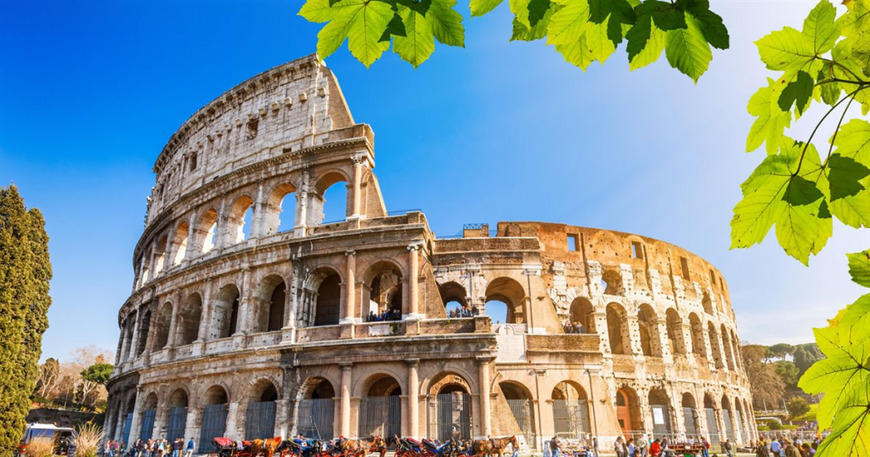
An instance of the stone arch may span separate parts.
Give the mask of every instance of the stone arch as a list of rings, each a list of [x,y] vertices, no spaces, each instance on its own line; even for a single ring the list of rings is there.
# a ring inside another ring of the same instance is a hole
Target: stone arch
[[[205,390],[202,395],[200,404],[204,406],[222,404],[228,404],[230,401],[230,389],[222,383],[218,383],[212,385]]]
[[[323,173],[316,179],[314,188],[315,192],[309,193],[311,205],[309,211],[311,225],[317,225],[323,223],[325,215],[329,212],[327,207],[328,203],[325,194],[335,185],[342,185],[339,183],[344,183],[344,202],[338,202],[337,205],[344,204],[344,218],[350,215],[351,207],[348,203],[348,199],[351,195],[346,189],[350,179],[342,170],[337,169],[333,169]]]
[[[720,435],[718,423],[716,415],[716,410],[717,408],[716,403],[711,394],[708,391],[704,396],[705,423],[706,423],[711,445],[718,445],[720,441]]]
[[[471,395],[472,388],[466,377],[459,373],[454,371],[443,371],[433,376],[429,382],[427,391],[430,396],[438,395],[440,393],[446,390],[453,391],[451,385]]]
[[[264,235],[271,235],[281,231],[290,230],[297,225],[295,201],[293,201],[293,205],[288,205],[288,198],[295,200],[294,196],[297,189],[291,182],[283,182],[273,187],[269,194],[261,216],[262,230]]]
[[[456,311],[462,309],[468,310],[470,308],[468,304],[468,297],[466,288],[454,281],[450,281],[443,284],[439,284],[439,293],[448,315],[452,311]]]
[[[342,277],[338,271],[327,265],[316,269],[309,275],[304,284],[305,294],[302,311],[298,317],[301,327],[313,326],[338,325],[340,317],[342,294]]]
[[[174,310],[173,304],[171,302],[167,302],[160,306],[157,316],[155,332],[154,337],[154,341],[152,345],[152,351],[158,351],[163,349],[169,342],[169,336],[172,317]]]
[[[713,315],[714,311],[712,305],[712,300],[709,293],[705,291],[702,298],[702,305],[704,309],[705,313],[710,314],[708,315]]]
[[[239,330],[238,326],[239,322],[240,292],[237,286],[233,284],[227,284],[220,289],[212,306],[209,330],[209,340],[211,340],[230,337]]]
[[[652,307],[648,304],[642,304],[638,309],[638,323],[640,340],[642,352],[644,356],[662,357],[661,339],[659,332],[658,318]]]
[[[612,354],[623,354],[630,355],[632,352],[630,342],[631,341],[628,326],[627,314],[624,308],[619,303],[609,303],[606,308],[606,316],[608,331],[609,348]]]
[[[722,357],[722,349],[720,346],[720,339],[717,331],[715,326],[712,322],[708,322],[708,333],[709,339],[711,346],[712,357],[716,367],[721,369],[725,366]]]
[[[359,411],[359,436],[392,436],[401,433],[402,415],[401,395],[403,394],[402,388],[398,378],[390,374],[379,373],[369,376],[361,386],[363,387]]]
[[[209,208],[200,216],[195,228],[197,253],[208,253],[217,245],[217,231],[218,213],[214,208]]]
[[[141,260],[142,264],[140,277],[140,286],[143,285],[152,279],[151,266],[151,259],[154,248],[153,246],[149,246],[145,254]]]
[[[726,439],[733,443],[735,442],[735,431],[733,426],[732,417],[733,411],[731,403],[727,396],[724,392],[721,399],[721,409],[722,419],[725,430],[725,435]]]
[[[467,439],[472,437],[471,424],[472,410],[473,406],[471,400],[471,388],[468,381],[459,374],[451,372],[442,372],[434,376],[429,386],[430,407],[434,409],[432,416],[434,420],[434,427],[430,427],[429,435],[441,441],[446,441],[453,438],[460,439]]]
[[[369,298],[367,307],[362,310],[364,315],[381,315],[385,312],[392,316],[387,319],[400,319],[403,312],[404,275],[401,266],[392,260],[384,259],[372,263],[366,270],[363,276],[364,280],[364,296]]]
[[[139,325],[138,342],[137,340],[135,355],[138,356],[145,353],[148,334],[150,330],[151,320],[152,313],[150,309],[146,309],[142,315]]]
[[[707,358],[705,339],[704,337],[703,326],[699,317],[694,312],[689,314],[689,320],[691,329],[692,341],[692,353],[697,355],[703,358]]]
[[[262,377],[251,383],[247,393],[247,401],[277,401],[282,398],[278,387],[278,383],[273,379],[268,377]]]
[[[228,419],[228,406],[230,398],[230,392],[228,388],[221,384],[214,384],[207,389],[202,395],[202,399],[200,403],[202,407],[201,427],[199,441],[199,452],[203,453],[213,448],[211,441],[216,437],[223,436],[225,432]]]
[[[581,326],[581,333],[595,333],[597,332],[595,323],[594,306],[586,297],[576,297],[570,305],[570,322],[575,325],[578,324]]]
[[[734,352],[734,359],[735,367],[741,370],[744,370],[743,362],[741,353],[740,342],[735,333],[733,329],[731,329],[730,332],[731,341]]]
[[[671,425],[671,418],[674,414],[671,410],[669,395],[664,388],[656,387],[649,390],[648,399],[652,417],[652,426],[654,435],[664,435],[672,433],[673,429]]]
[[[185,407],[185,408],[189,406],[189,393],[186,388],[182,387],[176,387],[169,396],[167,400],[167,404],[170,408],[175,407]]]
[[[242,194],[234,200],[226,217],[226,228],[223,232],[227,242],[222,245],[226,246],[240,243],[250,238],[251,233],[250,228],[250,222],[253,218],[252,214],[254,202],[253,198],[247,194]],[[247,224],[245,219],[248,219]]]
[[[331,399],[336,398],[336,391],[332,384],[328,379],[321,377],[311,377],[304,382],[300,391],[301,399]]]
[[[261,378],[252,384],[248,392],[248,400],[245,417],[245,438],[249,440],[268,438],[274,436],[274,432],[277,408],[277,403],[280,397],[279,391],[274,381],[267,378]]]
[[[146,395],[138,414],[140,429],[138,430],[139,438],[143,440],[147,440],[151,438],[153,434],[156,412],[158,404],[158,397],[155,392],[151,392]],[[138,431],[134,430],[133,431],[134,433]]]
[[[722,342],[722,347],[725,354],[726,363],[729,370],[735,370],[735,363],[733,349],[731,342],[730,334],[727,328],[723,323],[720,327],[721,331],[720,334]]]
[[[576,382],[568,380],[564,380],[556,384],[551,394],[553,408],[554,434],[564,438],[581,438],[591,431],[589,418],[588,403],[585,389]]]
[[[186,221],[182,221],[176,226],[172,242],[172,260],[171,265],[179,265],[185,258],[187,253],[189,233],[189,223]]]
[[[297,424],[296,422],[297,434],[324,439],[333,437],[336,392],[332,384],[328,379],[321,377],[311,377],[304,382],[298,392]]]
[[[678,312],[673,308],[668,308],[666,312],[666,324],[668,339],[672,355],[673,354],[686,354],[687,350],[683,335],[682,320]]]
[[[491,311],[487,310],[491,302],[499,302],[504,304],[506,309],[505,323],[521,323],[525,321],[524,311],[523,311],[526,294],[525,290],[521,284],[512,278],[504,277],[500,277],[488,282],[485,294],[485,300],[486,304],[484,308],[485,313],[491,316]]]
[[[154,258],[154,272],[153,274],[155,277],[163,271],[166,264],[166,255],[168,240],[168,235],[164,234],[159,237],[155,247]]]
[[[640,406],[637,393],[634,389],[628,386],[622,386],[616,392],[614,403],[616,406],[617,420],[621,429],[627,434],[632,431],[642,429],[643,425],[641,421]]]
[[[287,292],[285,280],[280,276],[276,274],[271,274],[262,279],[256,290],[255,301],[255,313],[253,331],[258,332],[277,331],[284,327],[285,313]]]
[[[171,442],[179,438],[186,439],[185,435],[189,401],[189,393],[185,387],[176,387],[166,400],[167,406],[165,413],[164,424],[166,424],[166,439]]]
[[[522,434],[529,445],[533,445],[537,431],[537,422],[535,418],[535,409],[533,404],[534,398],[530,389],[518,382],[509,380],[499,382],[499,389],[502,396],[506,401],[510,411],[510,415],[506,412],[498,413],[505,419],[512,418],[513,422],[509,421],[505,423],[509,428],[501,432],[511,434],[509,433]]]
[[[683,415],[685,432],[687,437],[692,437],[699,434],[700,431],[698,419],[697,406],[694,396],[690,393],[687,392],[682,395],[681,404]]]
[[[184,304],[181,308],[176,318],[176,333],[175,337],[176,345],[184,345],[192,343],[199,338],[199,328],[201,324],[202,314],[202,301],[201,296],[197,293],[192,293],[187,298]]]
[[[604,294],[613,295],[624,295],[625,291],[623,286],[622,275],[618,266],[616,267],[604,267],[601,279],[601,289]]]

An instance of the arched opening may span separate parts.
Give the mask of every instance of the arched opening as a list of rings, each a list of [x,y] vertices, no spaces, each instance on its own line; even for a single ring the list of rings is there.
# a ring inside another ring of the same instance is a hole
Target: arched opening
[[[331,272],[322,280],[317,290],[314,322],[313,326],[336,325],[339,323],[341,306],[341,279],[338,274]]]
[[[188,395],[186,391],[182,389],[177,389],[169,396],[169,406],[167,424],[166,438],[171,442],[180,438],[185,439],[185,430],[187,418],[188,402]]]
[[[380,436],[385,437],[401,434],[402,413],[401,399],[402,391],[398,381],[388,375],[379,375],[371,384],[360,403],[359,436]]]
[[[237,328],[239,313],[239,300],[240,294],[239,289],[234,285],[230,284],[221,288],[217,295],[211,314],[211,323],[209,331],[209,340],[224,338],[230,337],[240,329]]]
[[[271,381],[263,379],[259,381],[253,386],[246,411],[245,436],[247,440],[270,438],[274,436],[277,401],[279,397],[277,388]]]
[[[369,302],[368,309],[363,310],[370,321],[388,321],[401,320],[403,312],[403,278],[400,270],[393,263],[379,262],[369,269],[366,275],[368,288]]]
[[[661,339],[659,335],[657,316],[651,306],[647,304],[640,305],[638,313],[638,321],[640,340],[643,355],[648,356],[661,357]]]
[[[572,381],[562,381],[556,385],[552,393],[554,425],[554,432],[556,436],[568,439],[581,439],[591,431],[589,419],[587,398],[584,389]]]
[[[671,415],[669,404],[669,398],[664,389],[658,388],[652,388],[649,393],[649,402],[652,414],[653,432],[655,436],[671,434],[672,430],[670,421]]]
[[[606,268],[602,275],[602,290],[604,294],[613,295],[624,295],[624,290],[621,272],[618,268]]]
[[[692,336],[692,353],[697,355],[702,358],[706,358],[706,346],[703,331],[703,327],[699,318],[695,313],[691,313],[689,318]]]
[[[501,382],[499,385],[501,392],[504,397],[511,412],[511,417],[515,420],[506,424],[513,429],[511,432],[517,434],[522,434],[529,445],[534,448],[536,432],[534,410],[532,403],[532,397],[529,391],[522,385],[512,382]],[[502,413],[502,417],[506,417]]]
[[[740,343],[736,335],[732,329],[730,332],[732,347],[734,351],[734,363],[736,368],[741,370],[745,369],[743,365],[742,356],[740,350]]]
[[[702,300],[702,304],[705,312],[708,314],[713,315],[714,311],[713,310],[711,297],[710,297],[709,293],[705,292],[704,292]]]
[[[225,235],[228,242],[223,245],[241,243],[250,237],[251,220],[253,216],[253,199],[247,195],[242,195],[235,200],[230,209],[229,215],[226,220],[227,224]]]
[[[284,327],[284,317],[286,301],[286,286],[283,278],[277,275],[270,275],[263,279],[257,289],[255,309],[254,324],[253,328],[255,332],[277,331]]]
[[[474,315],[474,310],[468,304],[468,300],[467,293],[464,287],[455,282],[451,281],[444,284],[439,285],[439,291],[442,301],[445,306],[445,310],[447,317],[452,318],[470,317]]]
[[[292,231],[296,225],[296,189],[291,183],[284,183],[276,186],[270,194],[264,209],[263,222],[263,233],[266,235],[271,235],[278,232]]]
[[[158,399],[156,393],[151,393],[146,398],[140,416],[140,423],[139,438],[144,441],[152,438],[154,427]]]
[[[717,331],[715,326],[712,322],[708,322],[708,334],[711,345],[711,350],[716,368],[724,368],[724,364],[722,358],[722,349],[720,346],[720,338]]]
[[[121,438],[124,443],[129,443],[131,433],[133,416],[134,412],[136,397],[133,393],[129,398],[121,415],[122,420],[121,431]]]
[[[344,221],[348,215],[348,203],[347,180],[342,174],[335,172],[325,174],[320,179],[315,187],[316,192],[311,195],[311,207],[309,210],[312,216],[311,225]]]
[[[189,225],[187,221],[183,221],[176,228],[172,243],[173,247],[173,254],[172,265],[178,265],[186,258],[189,233]]]
[[[734,417],[736,425],[734,433],[734,441],[737,442],[746,443],[748,440],[746,430],[744,426],[745,422],[744,421],[745,415],[741,403],[739,399],[735,397],[734,400]]]
[[[149,247],[142,259],[142,265],[140,269],[141,273],[140,278],[140,285],[147,283],[151,278],[151,264],[150,266],[153,251],[153,247]]]
[[[157,245],[156,244],[155,257],[154,276],[156,277],[164,268],[166,259],[167,241],[167,235],[164,235],[159,238]]]
[[[168,343],[170,328],[173,310],[173,305],[170,303],[165,303],[159,308],[154,337],[154,341],[152,347],[152,351],[158,351],[164,349]]]
[[[722,340],[723,353],[724,351],[728,369],[733,371],[735,368],[735,363],[734,359],[733,348],[731,344],[730,333],[723,323],[721,326],[721,331],[720,335]]]
[[[147,338],[150,329],[151,319],[151,311],[149,310],[144,313],[140,322],[138,337],[135,354],[138,356],[143,354],[146,348]]]
[[[521,284],[514,279],[502,277],[489,282],[487,286],[485,294],[486,298],[484,311],[486,315],[490,317],[493,323],[500,322],[508,324],[516,324],[525,322],[524,310],[523,310],[526,294]],[[502,318],[501,309],[505,310]]]
[[[570,307],[570,333],[596,333],[594,307],[590,301],[582,296],[574,299]],[[568,329],[566,324],[566,330]]]
[[[673,308],[669,308],[666,312],[667,331],[670,348],[672,354],[686,354],[686,346],[683,338],[682,321],[677,311]]]
[[[273,288],[269,303],[268,324],[267,331],[277,331],[284,327],[284,310],[286,298],[286,286],[283,281]]]
[[[199,252],[204,253],[208,253],[215,247],[217,240],[217,227],[218,213],[213,209],[209,209],[201,216],[196,228],[196,234],[198,242]]]
[[[617,420],[624,434],[631,435],[633,431],[641,428],[640,414],[638,398],[636,392],[632,389],[628,387],[623,387],[616,391],[616,397],[615,401],[617,413]]]
[[[452,439],[471,439],[471,404],[470,389],[466,380],[460,376],[453,373],[442,373],[434,378],[429,388],[430,398],[430,409],[435,411],[431,416],[435,421],[434,427],[430,427],[430,435],[443,442]]]
[[[723,395],[721,402],[722,419],[725,430],[725,435],[726,439],[732,443],[736,442],[735,441],[734,429],[732,421],[732,411],[730,402],[727,397],[728,396]]]
[[[698,419],[696,409],[696,403],[694,397],[689,393],[684,393],[682,397],[681,404],[683,412],[685,431],[687,437],[694,437],[700,433]]]
[[[606,317],[608,329],[608,337],[610,349],[612,354],[631,354],[631,349],[629,344],[630,340],[627,317],[626,313],[622,306],[615,303],[609,303],[606,308]]]
[[[718,446],[721,442],[715,408],[715,402],[709,394],[705,394],[704,400],[705,418],[711,446]]]
[[[176,345],[183,345],[189,344],[198,339],[198,334],[202,316],[202,299],[198,293],[193,293],[187,299],[176,319]]]
[[[299,403],[297,421],[297,433],[303,436],[321,439],[331,439],[333,435],[333,429],[335,406],[334,402],[335,392],[331,383],[324,378],[313,378],[307,382],[303,393],[304,397]]]
[[[205,393],[203,400],[201,428],[199,443],[199,453],[206,453],[213,449],[212,441],[214,438],[223,436],[225,431],[227,418],[229,396],[226,390],[220,386],[216,385],[209,388]]]

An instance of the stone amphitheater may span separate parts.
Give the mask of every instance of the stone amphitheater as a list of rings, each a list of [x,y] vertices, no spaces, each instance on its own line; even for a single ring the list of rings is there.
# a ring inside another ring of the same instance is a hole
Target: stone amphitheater
[[[421,211],[388,212],[375,175],[374,134],[369,126],[354,121],[334,74],[313,55],[259,73],[200,109],[173,134],[152,167],[157,179],[150,196],[144,231],[133,253],[135,276],[132,293],[119,311],[120,336],[105,425],[108,436],[129,444],[139,438],[195,438],[200,452],[210,452],[212,436],[240,439],[297,435],[325,438],[396,434],[439,439],[518,435],[525,450],[540,450],[553,435],[583,443],[595,436],[606,450],[616,437],[647,434],[679,440],[700,435],[744,444],[757,438],[748,383],[741,363],[735,317],[724,278],[710,263],[677,246],[639,235],[552,223],[500,221],[494,231],[484,224],[464,226],[461,237],[436,238]],[[334,186],[344,192],[342,221],[324,224],[325,193]]]

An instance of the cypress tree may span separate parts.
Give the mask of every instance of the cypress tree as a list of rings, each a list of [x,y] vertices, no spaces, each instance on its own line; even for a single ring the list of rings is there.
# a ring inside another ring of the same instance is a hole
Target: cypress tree
[[[38,372],[38,361],[41,351],[42,335],[48,326],[47,311],[50,304],[49,287],[51,268],[48,253],[48,238],[41,213],[34,209],[27,211],[16,187],[12,186],[0,189],[0,457],[10,456],[26,429],[25,421]]]

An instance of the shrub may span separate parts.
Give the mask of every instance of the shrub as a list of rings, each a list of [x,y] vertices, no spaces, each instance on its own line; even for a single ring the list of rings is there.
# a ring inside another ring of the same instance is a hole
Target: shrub
[[[38,438],[30,441],[26,448],[25,455],[28,457],[49,457],[53,455],[54,451],[54,445],[53,440],[46,438]]]
[[[766,422],[767,425],[770,430],[780,430],[783,428],[782,425],[779,421],[771,419]]]
[[[77,456],[90,457],[96,457],[100,444],[104,438],[104,434],[102,430],[98,425],[91,423],[87,423],[78,427],[77,434],[75,440]]]

